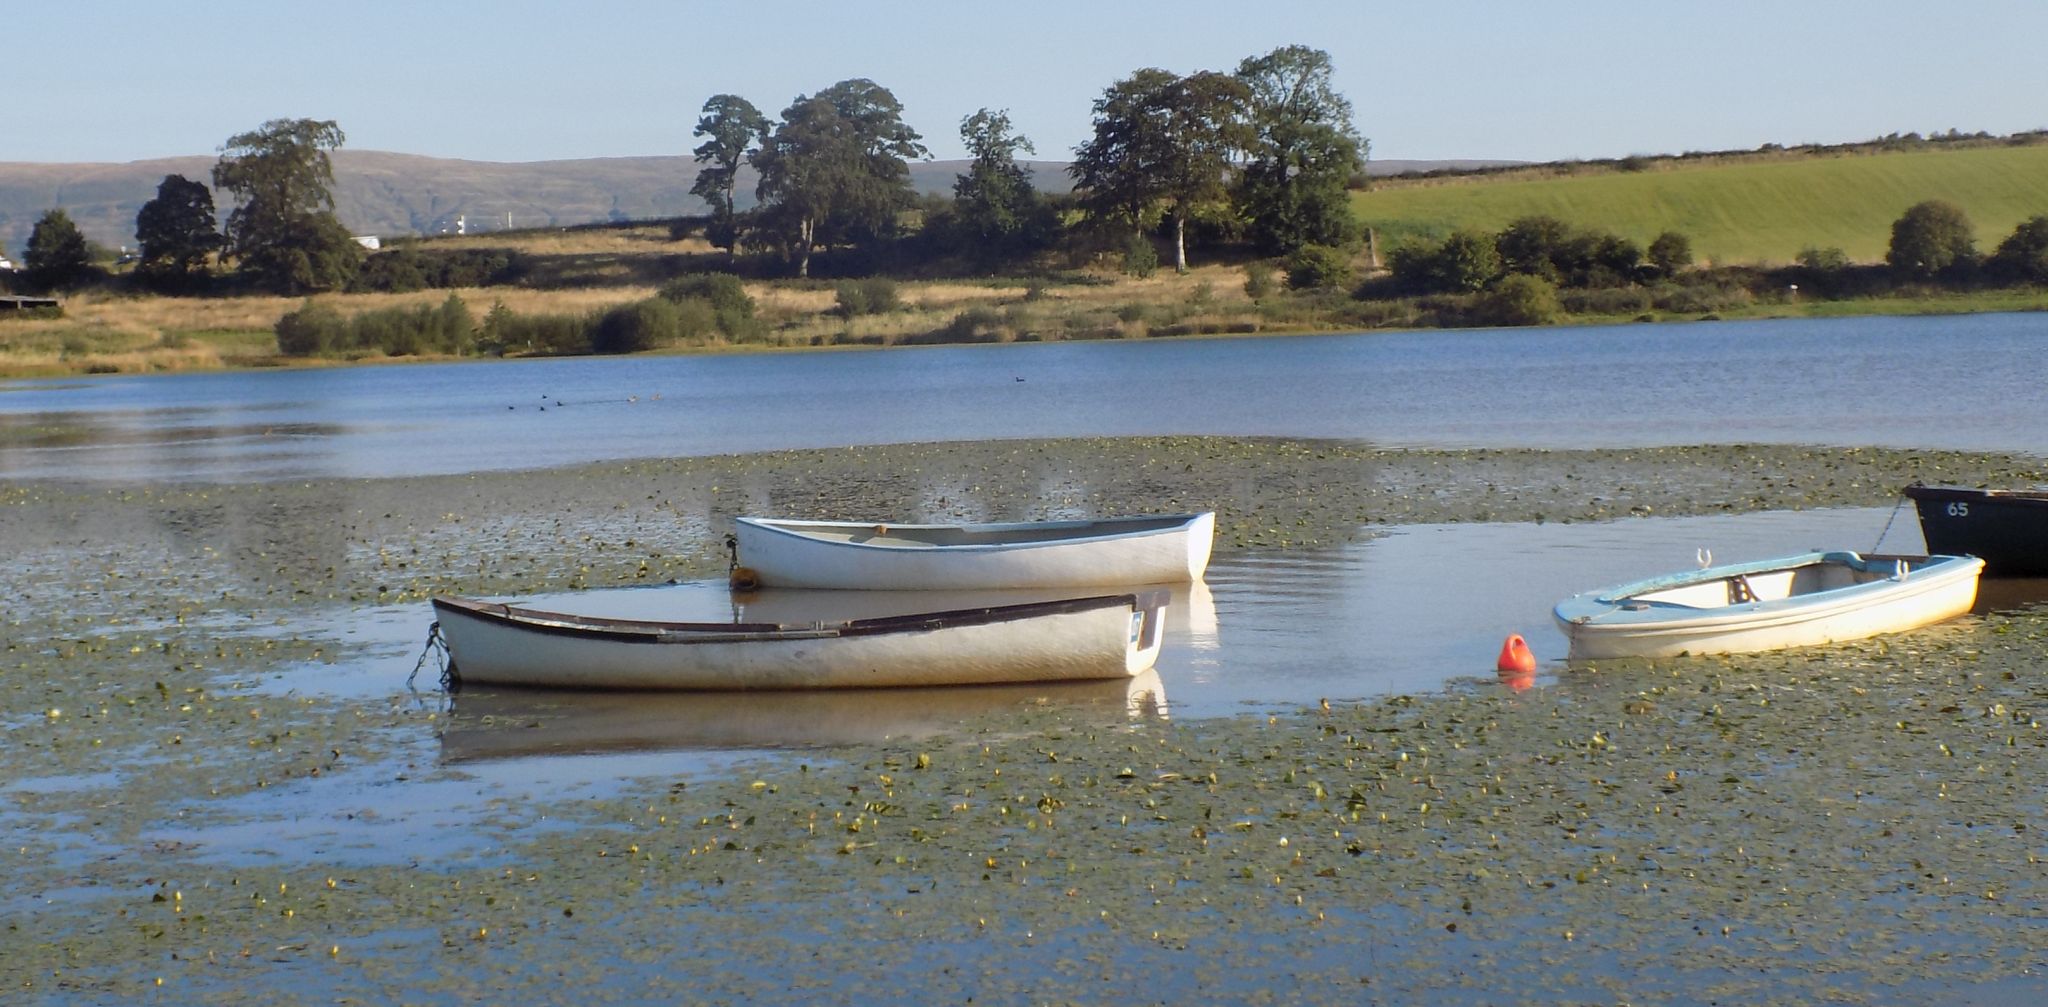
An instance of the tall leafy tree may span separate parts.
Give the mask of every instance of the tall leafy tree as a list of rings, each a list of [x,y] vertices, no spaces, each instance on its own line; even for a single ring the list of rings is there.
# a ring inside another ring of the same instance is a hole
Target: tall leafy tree
[[[182,279],[204,268],[208,257],[221,246],[223,240],[216,227],[216,211],[211,191],[204,184],[174,174],[165,176],[159,186],[156,197],[143,205],[137,216],[136,235],[141,247],[140,273],[168,280]]]
[[[1136,232],[1154,204],[1162,204],[1174,221],[1176,270],[1186,272],[1186,230],[1191,219],[1219,205],[1228,193],[1238,154],[1248,147],[1254,136],[1248,117],[1250,91],[1241,80],[1206,70],[1183,78],[1149,67],[1110,87],[1096,103],[1093,138],[1079,149],[1069,169],[1081,191],[1081,205],[1095,215],[1112,215],[1129,221]]]
[[[279,119],[266,122],[260,129],[230,137],[213,171],[214,185],[235,195],[238,204],[226,221],[226,247],[240,268],[266,286],[293,294],[345,286],[360,265],[362,250],[333,213],[331,152],[346,141],[342,130],[332,120]]]
[[[1166,192],[1166,165],[1170,158],[1171,132],[1165,94],[1179,79],[1171,73],[1159,68],[1144,68],[1111,85],[1093,104],[1093,133],[1090,140],[1077,148],[1068,170],[1075,184],[1078,205],[1094,220],[1118,220],[1135,234],[1140,232]]]
[[[983,108],[962,120],[960,134],[973,159],[968,171],[958,176],[955,185],[955,213],[962,236],[970,242],[973,254],[985,260],[998,259],[1017,252],[1033,242],[1038,224],[1040,201],[1031,183],[1029,169],[1017,161],[1018,154],[1036,152],[1028,139],[1014,133],[1007,112]]]
[[[1333,84],[1333,64],[1328,52],[1294,44],[1242,61],[1235,75],[1249,89],[1252,124],[1257,133],[1235,195],[1254,242],[1267,254],[1283,254],[1307,244],[1341,246],[1355,240],[1359,231],[1349,197],[1349,181],[1363,169],[1369,143],[1356,132],[1352,104]]]
[[[885,88],[863,77],[839,82],[811,97],[800,96],[783,112],[780,123],[751,159],[761,178],[757,190],[765,224],[780,230],[796,257],[798,276],[808,276],[811,257],[818,247],[838,241],[876,239],[893,234],[897,214],[915,203],[906,158],[929,156],[917,133],[901,120],[901,103]]]
[[[707,100],[692,135],[707,138],[692,153],[700,168],[690,191],[711,207],[712,219],[707,235],[712,244],[732,252],[736,247],[739,231],[734,196],[738,169],[767,137],[771,124],[767,117],[745,98],[730,94],[718,94]]]
[[[24,250],[24,263],[27,281],[36,289],[47,290],[71,287],[88,277],[93,270],[90,248],[83,234],[63,209],[53,209],[46,212],[34,226]]]
[[[1976,260],[1974,230],[1963,210],[1955,204],[1944,200],[1928,200],[1912,206],[1894,223],[1886,260],[1892,268],[1909,277],[1923,279],[1953,274],[1974,265]]]

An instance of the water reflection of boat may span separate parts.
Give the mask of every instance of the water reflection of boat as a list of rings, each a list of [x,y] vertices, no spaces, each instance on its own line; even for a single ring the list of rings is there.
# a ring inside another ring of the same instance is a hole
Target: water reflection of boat
[[[867,619],[952,608],[997,607],[1065,599],[1077,594],[1076,588],[1026,588],[941,591],[848,591],[823,589],[769,588],[730,595],[735,621],[781,623]],[[1185,636],[1195,649],[1215,649],[1218,635],[1215,601],[1209,585],[1198,579],[1190,582],[1160,585],[1114,585],[1087,593],[1141,594],[1158,591],[1167,595],[1164,623],[1172,634]]]
[[[2004,490],[1914,484],[1903,489],[1904,494],[1913,500],[1925,542],[1930,552],[1975,556],[1984,560],[1986,577],[2048,577],[2048,491]]]
[[[432,603],[450,656],[451,675],[459,681],[567,688],[776,690],[988,684],[1130,677],[1153,665],[1162,644],[1166,593],[1155,591],[983,607],[960,607],[866,618],[716,623],[662,622],[542,611],[462,598],[436,597]]]
[[[1823,644],[1913,629],[1968,612],[1976,596],[1983,561],[1961,556],[1879,557],[1843,551],[1807,553],[1780,559],[1713,567],[1636,582],[1569,598],[1555,606],[1555,619],[1570,641],[1571,658],[1644,657],[1738,653]]]
[[[877,590],[969,590],[989,588],[1076,587],[1185,582],[1199,578],[1207,565],[1213,543],[1214,512],[1082,520],[947,525],[739,518],[735,533],[736,561],[763,587]]]
[[[1159,720],[1167,717],[1164,690],[1157,672],[1149,669],[1129,679],[987,686],[842,690],[772,693],[738,692],[636,692],[474,687],[457,692],[451,699],[453,716],[441,739],[443,761],[468,761],[517,757],[659,750],[817,747],[925,737],[951,730],[963,722],[1023,707],[1098,707],[1132,719]]]

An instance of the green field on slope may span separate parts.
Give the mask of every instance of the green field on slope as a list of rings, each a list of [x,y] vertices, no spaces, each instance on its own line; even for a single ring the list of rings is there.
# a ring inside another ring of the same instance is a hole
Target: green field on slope
[[[2024,219],[2048,213],[2048,145],[1925,151],[1823,155],[1775,160],[1707,162],[1650,162],[1646,170],[1545,178],[1475,176],[1420,182],[1393,182],[1353,196],[1358,217],[1376,230],[1381,253],[1417,237],[1437,238],[1463,227],[1495,231],[1519,216],[1547,214],[1573,225],[1609,231],[1645,244],[1666,229],[1686,234],[1699,261],[1720,264],[1790,262],[1803,247],[1839,247],[1857,261],[1882,261],[1893,222],[1910,206],[1926,199],[1947,199],[1962,207],[1977,230],[1980,252],[1988,253]]]

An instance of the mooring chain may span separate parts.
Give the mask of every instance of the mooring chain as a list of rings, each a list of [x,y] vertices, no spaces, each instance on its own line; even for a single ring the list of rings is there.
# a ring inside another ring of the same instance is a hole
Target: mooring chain
[[[416,692],[415,681],[419,672],[426,666],[430,658],[438,657],[436,662],[439,669],[439,687],[443,693],[449,692],[453,682],[453,660],[437,620],[430,625],[424,648],[414,668],[406,680],[406,685],[409,690]]]
[[[1895,503],[1884,527],[1870,551],[1874,554],[1878,552],[1881,546],[1892,527],[1897,515],[1902,507],[1906,504],[1908,498],[1901,495]]]

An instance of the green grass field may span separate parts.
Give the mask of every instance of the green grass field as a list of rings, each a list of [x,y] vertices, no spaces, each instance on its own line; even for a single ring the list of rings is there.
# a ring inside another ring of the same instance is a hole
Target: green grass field
[[[1914,203],[1939,197],[1961,205],[1977,229],[1979,250],[1987,254],[2025,218],[2048,213],[2048,144],[2026,146],[1833,155],[1714,163],[1652,162],[1646,170],[1545,178],[1475,176],[1431,181],[1391,182],[1353,196],[1358,217],[1376,230],[1381,253],[1417,237],[1437,238],[1461,227],[1495,231],[1517,217],[1543,213],[1577,226],[1606,230],[1645,244],[1666,229],[1687,234],[1701,263],[1789,263],[1803,247],[1839,247],[1858,262],[1883,259],[1893,221]]]

